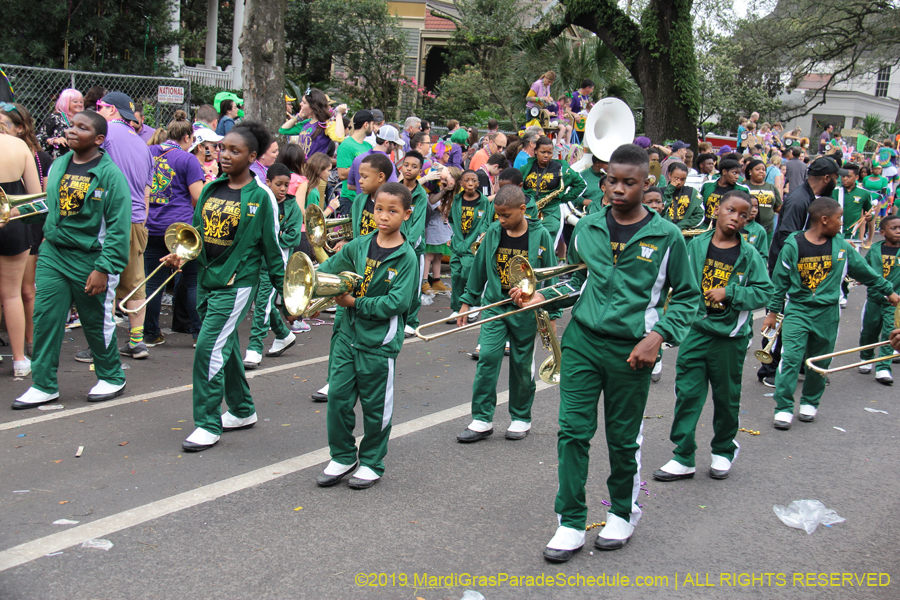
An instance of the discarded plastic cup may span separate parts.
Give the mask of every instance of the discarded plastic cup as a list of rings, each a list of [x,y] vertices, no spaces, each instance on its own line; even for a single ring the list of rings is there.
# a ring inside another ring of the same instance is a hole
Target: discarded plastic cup
[[[780,520],[786,525],[793,528],[802,529],[808,534],[812,534],[820,524],[830,525],[846,521],[833,510],[827,508],[819,500],[801,500],[792,502],[786,507],[779,505],[773,506],[773,510]]]
[[[113,547],[113,543],[111,541],[104,539],[98,539],[89,539],[84,541],[82,545],[83,548],[87,548],[98,549],[102,550],[107,551]]]

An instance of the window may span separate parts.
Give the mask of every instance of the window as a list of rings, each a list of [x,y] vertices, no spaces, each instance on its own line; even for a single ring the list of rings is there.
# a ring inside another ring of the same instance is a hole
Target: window
[[[879,70],[877,74],[875,97],[887,97],[890,78],[891,67],[884,67]]]

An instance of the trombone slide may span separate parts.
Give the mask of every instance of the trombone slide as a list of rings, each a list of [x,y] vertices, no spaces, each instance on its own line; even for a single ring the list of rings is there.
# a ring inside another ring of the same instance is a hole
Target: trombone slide
[[[805,361],[806,366],[810,369],[820,374],[825,375],[855,368],[861,366],[881,362],[887,360],[891,360],[899,354],[895,351],[893,356],[875,358],[833,368],[825,368],[815,365],[816,362],[832,358],[838,356],[860,352],[866,350],[875,349],[889,344],[889,341],[884,341],[863,346],[852,348],[823,355],[809,358]],[[900,329],[900,304],[894,308],[894,329]]]

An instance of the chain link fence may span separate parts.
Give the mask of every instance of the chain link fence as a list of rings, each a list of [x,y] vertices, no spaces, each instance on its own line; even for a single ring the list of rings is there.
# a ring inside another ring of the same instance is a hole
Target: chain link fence
[[[146,124],[153,127],[166,126],[171,120],[176,110],[183,109],[190,115],[190,80],[171,77],[154,77],[40,68],[15,65],[0,64],[0,68],[5,72],[11,84],[17,101],[25,106],[34,118],[36,127],[40,125],[47,116],[55,110],[55,104],[61,91],[71,87],[85,93],[93,86],[101,86],[110,91],[123,92],[132,98],[136,107],[142,107]],[[184,89],[183,102],[178,104],[157,102],[160,85]]]

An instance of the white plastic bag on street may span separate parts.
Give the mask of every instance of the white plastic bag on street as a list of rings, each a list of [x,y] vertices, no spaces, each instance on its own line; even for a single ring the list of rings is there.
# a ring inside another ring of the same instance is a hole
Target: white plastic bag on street
[[[819,524],[829,525],[843,522],[846,520],[835,513],[833,509],[827,509],[819,500],[801,500],[792,502],[786,507],[779,505],[773,506],[773,510],[780,520],[787,526],[805,530],[807,534],[812,534]]]
[[[485,597],[480,593],[476,591],[470,590],[466,590],[464,594],[460,600],[485,600]]]
[[[102,550],[107,551],[113,547],[113,543],[111,541],[104,539],[89,539],[84,541],[82,545],[83,548],[87,548],[98,549]]]
[[[433,302],[433,294],[422,294],[421,297],[421,305],[424,306],[430,306]]]

